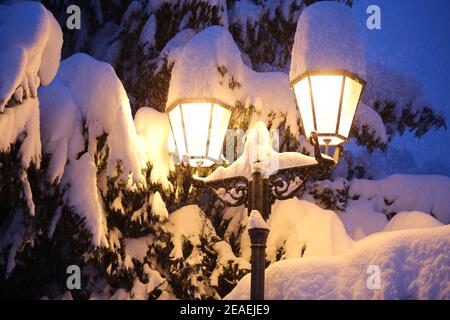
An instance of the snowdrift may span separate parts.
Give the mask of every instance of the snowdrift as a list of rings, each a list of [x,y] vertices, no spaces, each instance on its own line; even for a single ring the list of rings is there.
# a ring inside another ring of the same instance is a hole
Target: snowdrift
[[[376,234],[356,243],[352,249],[343,255],[333,256],[308,257],[301,259],[290,259],[275,263],[266,270],[266,299],[409,299],[450,299],[450,225],[429,229],[395,231]],[[225,299],[249,299],[250,281],[250,275],[246,275]],[[372,287],[371,266],[377,266],[381,272],[381,285],[379,289]]]

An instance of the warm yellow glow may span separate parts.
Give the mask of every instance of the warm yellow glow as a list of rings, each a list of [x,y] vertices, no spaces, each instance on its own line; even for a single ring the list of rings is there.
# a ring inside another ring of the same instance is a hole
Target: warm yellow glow
[[[202,156],[206,155],[206,151],[207,145],[212,103],[187,103],[182,105],[182,109],[187,143],[187,153],[191,156]]]
[[[339,128],[339,134],[347,138],[349,134],[354,116],[356,111],[357,106],[362,90],[363,86],[359,83],[348,77],[346,77],[341,112],[341,116]]]
[[[298,82],[294,85],[294,91],[296,96],[298,100],[298,105],[303,125],[306,137],[308,138],[311,136],[311,132],[315,130],[314,126],[311,102],[310,88],[309,83],[308,76],[302,80]]]
[[[213,112],[212,116],[210,140],[208,156],[214,159],[219,159],[222,152],[223,143],[228,126],[229,121],[231,116],[231,111],[224,108],[217,104],[214,104]]]
[[[351,78],[344,72],[341,74],[335,72],[331,74],[309,74],[293,85],[306,137],[309,138],[314,130],[317,133],[320,145],[324,145],[335,146],[344,143],[348,137],[363,87],[363,84]]]
[[[181,160],[188,161],[191,166],[198,166],[207,167],[212,165],[220,159],[223,143],[228,125],[232,112],[216,103],[210,102],[186,102],[178,105],[168,112],[174,139]]]
[[[310,77],[311,81],[315,116],[316,118],[317,132],[321,134],[331,134],[336,132],[338,114],[339,112],[340,99],[342,90],[343,78],[342,76],[315,75]]]
[[[172,109],[169,113],[169,118],[174,139],[180,158],[184,155],[186,154],[184,134],[184,133],[180,108],[180,106],[179,105]]]

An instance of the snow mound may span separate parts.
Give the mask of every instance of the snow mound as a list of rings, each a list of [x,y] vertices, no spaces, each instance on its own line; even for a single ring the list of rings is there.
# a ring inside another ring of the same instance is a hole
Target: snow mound
[[[450,299],[450,226],[444,226],[430,229],[396,231],[377,234],[358,242],[348,253],[338,256],[327,256],[285,260],[273,264],[266,270],[265,299],[295,300],[301,299]],[[246,275],[225,299],[249,299],[250,285],[250,275]],[[377,284],[373,277],[376,273],[372,271],[379,268],[381,279],[379,288],[372,286]]]
[[[40,84],[45,85],[49,84],[55,76],[59,66],[63,38],[61,28],[53,16],[44,6],[37,2],[26,1],[12,4],[8,6],[0,5],[0,45],[1,49],[0,58],[0,112],[2,112],[13,96],[20,104],[24,98],[37,98],[37,89]]]
[[[272,208],[272,213],[267,223],[270,230],[267,242],[266,260],[274,262],[280,259],[290,259],[321,255],[336,255],[345,252],[351,248],[354,242],[347,234],[344,226],[340,219],[333,211],[325,210],[310,202],[295,198],[287,200],[276,201]],[[251,219],[242,222],[247,226],[241,237],[241,256],[247,259],[251,258],[250,241],[248,230],[251,225]]]
[[[292,57],[290,73],[290,79],[293,80],[307,71],[320,70],[337,70],[342,69],[356,74],[363,78],[366,76],[365,63],[365,49],[358,30],[356,23],[353,19],[351,9],[343,4],[329,1],[324,1],[313,4],[304,9],[298,21],[292,53]]]
[[[353,180],[350,184],[349,194],[351,198],[359,196],[359,197],[370,200],[374,203],[374,209],[379,212],[394,213],[405,211],[420,211],[431,214],[444,224],[450,224],[450,199],[448,195],[450,194],[450,178],[444,176],[408,175],[394,175],[382,180]]]
[[[159,183],[165,188],[169,188],[172,186],[168,180],[169,171],[174,170],[174,165],[173,160],[169,153],[168,145],[171,134],[170,126],[168,117],[166,113],[161,113],[152,108],[142,107],[137,112],[135,116],[134,122],[138,136],[138,143],[143,164],[144,163],[150,162],[152,166],[151,176],[150,178],[152,183]]]
[[[167,103],[167,107],[180,99],[209,99],[214,98],[230,106],[234,106],[238,100],[246,107],[254,106],[257,112],[261,113],[262,120],[268,123],[270,119],[269,114],[271,110],[276,110],[283,114],[287,117],[287,124],[294,135],[298,137],[297,113],[294,93],[289,87],[289,78],[285,73],[277,72],[257,73],[246,66],[242,59],[240,50],[235,43],[232,36],[226,28],[218,26],[213,26],[207,28],[191,39],[177,56],[172,72]],[[283,117],[278,117],[272,123],[272,128],[277,128]],[[260,119],[252,119],[256,121]]]
[[[108,176],[112,176],[119,160],[123,166],[123,173],[122,178],[126,181],[131,172],[134,182],[142,182],[141,165],[137,145],[137,136],[131,113],[129,100],[121,82],[110,65],[96,60],[85,54],[75,54],[62,62],[58,73],[55,79],[50,85],[39,90],[39,96],[41,100],[41,119],[42,139],[45,152],[52,155],[49,176],[52,182],[63,175],[66,162],[76,160],[79,154],[88,151],[93,158],[97,150],[97,139],[104,134],[108,135],[106,143],[109,150],[107,169]],[[83,129],[87,129],[88,141],[83,141]],[[87,143],[87,150],[85,150],[85,142]]]
[[[356,201],[350,200],[344,212],[337,212],[346,229],[348,234],[355,240],[359,240],[371,234],[378,232],[382,232],[385,228],[388,222],[388,220],[385,214],[376,210],[375,211],[376,205],[373,200],[361,199]]]
[[[413,211],[411,212],[400,212],[395,215],[389,222],[385,227],[385,231],[392,231],[406,229],[431,228],[444,225],[428,214],[418,211]]]
[[[248,132],[245,143],[243,153],[237,160],[227,167],[218,167],[214,172],[204,179],[206,181],[241,176],[251,179],[253,171],[259,170],[264,175],[269,175],[274,173],[280,169],[292,167],[317,164],[317,160],[313,157],[294,152],[289,152],[279,153],[273,150],[270,134],[264,122],[258,121]]]

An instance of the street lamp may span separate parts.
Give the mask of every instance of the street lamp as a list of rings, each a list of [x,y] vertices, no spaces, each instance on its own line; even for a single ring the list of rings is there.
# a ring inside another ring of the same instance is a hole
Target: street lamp
[[[319,145],[326,145],[326,154],[329,146],[342,147],[345,142],[347,142],[350,130],[364,85],[365,81],[355,74],[345,70],[317,70],[306,72],[294,79],[291,83],[295,93],[306,138],[310,138],[314,132],[317,136]]]
[[[294,197],[308,179],[321,178],[337,164],[343,145],[347,142],[352,124],[365,82],[362,78],[364,74],[364,55],[351,14],[345,6],[329,2],[320,2],[306,8],[299,20],[292,55],[290,77],[304,130],[314,148],[314,157],[306,156],[297,153],[283,154],[288,158],[296,154],[302,161],[295,162],[288,161],[275,172],[262,171],[267,166],[266,160],[245,158],[250,162],[251,176],[231,176],[214,180],[215,172],[210,177],[193,179],[193,185],[198,188],[206,188],[214,190],[219,199],[227,206],[234,207],[245,205],[254,216],[261,214],[264,221],[269,218],[272,206],[276,200],[284,200]],[[169,117],[172,131],[178,152],[183,161],[197,167],[208,167],[219,160],[225,134],[231,115],[230,108],[216,100],[196,99],[192,100],[178,100],[166,108]],[[251,300],[264,300],[264,268],[266,242],[269,229],[258,224],[249,229],[252,250],[251,269]],[[264,123],[260,122],[254,126],[257,133],[261,133],[264,141],[270,140]],[[177,94],[182,91],[187,97],[192,94],[187,82],[181,82],[182,90],[172,90]],[[261,150],[255,150],[256,154],[281,155],[266,146]],[[328,156],[328,147],[335,147],[334,157],[323,156],[320,146],[325,146],[325,152]],[[338,22],[345,26],[345,34],[336,27]],[[208,94],[215,95],[212,91],[202,90],[200,95]],[[191,73],[187,71],[185,77],[192,77]],[[174,68],[184,69],[176,64]],[[348,38],[341,41],[343,35]],[[258,149],[258,142],[253,146]]]
[[[204,99],[191,99],[187,100],[177,100],[166,108],[175,144],[181,160],[194,167],[209,167],[219,161],[222,151],[223,142],[231,115],[230,108],[220,101],[212,99],[208,100]]]

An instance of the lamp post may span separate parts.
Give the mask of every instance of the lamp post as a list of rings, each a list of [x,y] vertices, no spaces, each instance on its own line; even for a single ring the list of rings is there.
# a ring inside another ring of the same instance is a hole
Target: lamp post
[[[363,67],[363,54],[351,15],[346,8],[338,4],[327,2],[319,2],[308,7],[301,16],[298,23],[293,50],[290,77],[305,135],[314,147],[314,156],[301,165],[281,168],[274,173],[262,172],[258,158],[251,163],[252,169],[251,177],[240,176],[223,178],[215,180],[203,179],[193,179],[193,185],[200,188],[205,187],[212,189],[226,206],[234,207],[245,205],[249,212],[259,212],[264,220],[269,219],[272,205],[277,200],[293,198],[309,178],[320,178],[336,165],[347,140],[360,98],[365,85]],[[219,160],[226,130],[231,116],[231,109],[216,99],[175,100],[167,109],[173,136],[180,158],[194,167],[208,167]],[[269,233],[268,228],[253,227],[249,229],[252,253],[251,264],[251,300],[264,300],[264,278],[266,241]],[[336,21],[345,25],[347,39],[341,41],[342,32],[336,29]],[[330,147],[335,148],[333,158],[328,156]],[[325,146],[326,157],[321,153],[321,146]],[[183,82],[183,87],[189,95],[188,87]],[[308,43],[311,37],[313,42]]]

